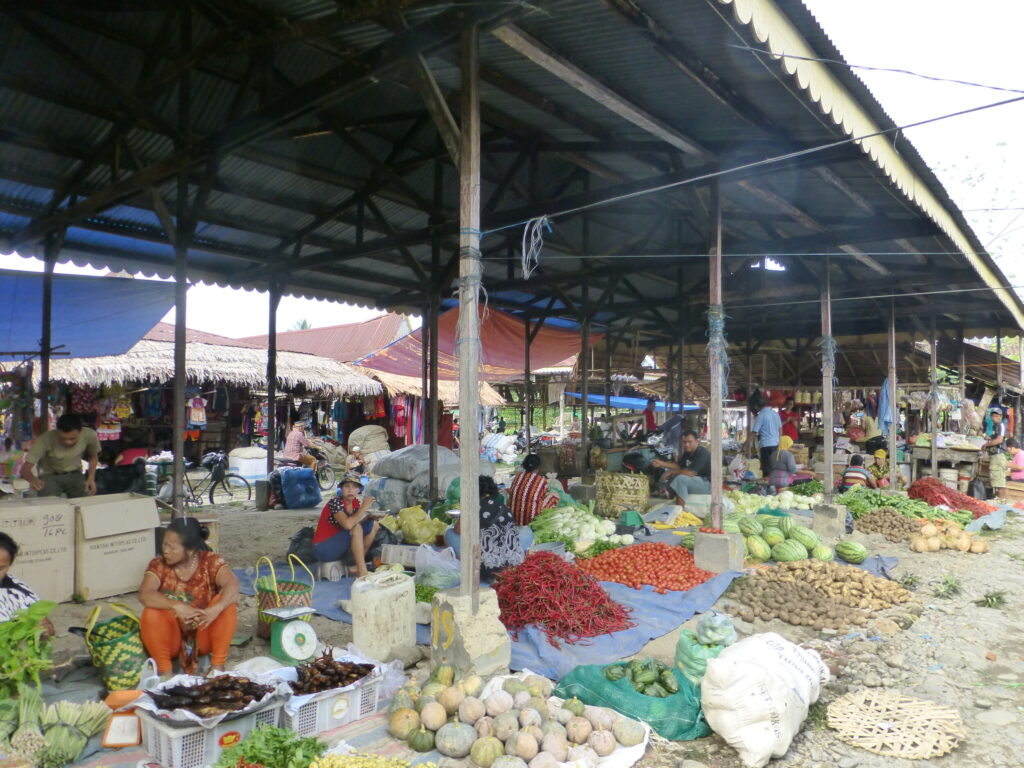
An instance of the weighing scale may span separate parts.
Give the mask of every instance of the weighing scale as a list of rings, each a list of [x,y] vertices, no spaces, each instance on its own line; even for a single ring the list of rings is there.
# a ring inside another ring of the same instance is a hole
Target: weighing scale
[[[316,612],[310,607],[298,606],[300,607],[281,607],[265,609],[261,612],[278,620],[271,623],[271,656],[288,664],[305,663],[315,655],[318,643],[318,639],[315,630],[305,618]]]

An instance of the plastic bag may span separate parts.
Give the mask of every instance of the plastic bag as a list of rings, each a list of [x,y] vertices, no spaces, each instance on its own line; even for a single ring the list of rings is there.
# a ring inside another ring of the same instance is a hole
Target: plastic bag
[[[732,617],[726,614],[712,610],[699,620],[696,630],[696,638],[702,645],[712,645],[729,646],[736,642],[737,637]]]
[[[822,686],[829,680],[829,670],[816,652],[801,648],[772,632],[749,637],[723,650],[718,657],[709,661],[701,689],[701,704],[708,723],[724,740],[736,749],[747,768],[763,768],[772,757],[783,757],[807,716],[809,706],[818,700]]]
[[[699,690],[677,671],[672,670],[680,686],[680,691],[665,698],[656,698],[637,693],[626,678],[614,681],[606,679],[602,665],[588,665],[577,667],[562,679],[555,691],[555,695],[565,699],[576,697],[586,704],[610,708],[622,714],[647,724],[660,735],[673,741],[688,741],[706,736],[711,732],[701,710]]]
[[[449,547],[439,551],[423,543],[418,549],[415,557],[416,583],[425,586],[435,587],[440,590],[452,588],[460,584],[460,564],[453,549]]]
[[[707,668],[708,661],[716,657],[724,650],[725,646],[718,644],[702,644],[692,630],[682,629],[679,634],[675,654],[675,665],[679,672],[695,686],[700,686]]]

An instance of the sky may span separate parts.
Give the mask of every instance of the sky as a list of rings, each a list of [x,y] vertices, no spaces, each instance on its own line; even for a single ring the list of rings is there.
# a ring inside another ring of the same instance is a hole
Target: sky
[[[804,0],[849,63],[875,67],[912,70],[922,74],[1024,90],[1024,67],[1020,67],[1020,31],[1024,24],[1024,3],[1020,0],[858,0]],[[907,130],[905,134],[939,177],[981,240],[989,249],[1013,285],[1024,286],[1024,107],[1022,102]],[[904,124],[1020,95],[964,85],[930,81],[908,74],[855,70],[896,124]],[[234,337],[267,333],[267,295],[200,284],[190,288],[186,323],[191,328]],[[360,321],[382,314],[377,311],[329,302],[283,297],[278,314],[278,328],[285,331],[301,320],[308,320],[314,328]],[[0,255],[0,268],[41,271],[39,260]],[[104,271],[59,264],[57,272],[102,275]],[[173,323],[173,309],[165,320]]]

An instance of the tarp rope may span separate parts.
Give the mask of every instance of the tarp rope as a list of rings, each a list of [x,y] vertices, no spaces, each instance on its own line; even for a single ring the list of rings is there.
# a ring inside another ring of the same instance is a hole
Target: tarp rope
[[[709,305],[708,316],[708,341],[709,363],[712,368],[718,367],[721,373],[722,397],[728,397],[728,382],[730,367],[727,349],[727,343],[725,335],[725,315],[723,305],[719,304]]]
[[[838,384],[838,379],[836,373],[836,359],[839,349],[834,337],[830,335],[826,335],[821,340],[820,345],[822,360],[822,374],[831,371],[833,384]]]
[[[525,224],[523,234],[521,252],[523,279],[529,280],[539,265],[539,259],[543,244],[543,232],[545,228],[550,232],[552,231],[550,222],[547,216],[542,216],[530,220]]]

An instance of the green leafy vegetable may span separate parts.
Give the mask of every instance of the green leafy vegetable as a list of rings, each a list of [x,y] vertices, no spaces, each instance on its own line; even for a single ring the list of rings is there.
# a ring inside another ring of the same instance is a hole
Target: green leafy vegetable
[[[417,602],[431,603],[434,596],[438,590],[436,587],[420,584],[415,584],[415,594]]]
[[[247,735],[244,739],[237,744],[224,750],[215,764],[215,768],[234,768],[244,756],[244,762],[258,764],[274,768],[307,768],[313,760],[323,754],[328,746],[315,737],[300,737],[290,730],[269,726],[261,726]]]
[[[0,623],[0,698],[14,698],[19,683],[32,682],[37,688],[41,687],[39,674],[51,667],[52,640],[45,632],[43,621],[55,607],[55,602],[37,601],[27,608],[15,613],[9,621]]]
[[[969,512],[945,510],[933,507],[923,501],[909,498],[903,495],[889,494],[863,487],[858,487],[835,497],[836,503],[846,506],[854,518],[858,519],[872,511],[885,507],[893,508],[903,516],[914,518],[949,520],[963,525],[973,520],[973,515]]]
[[[811,496],[824,493],[824,486],[821,480],[813,480],[791,486],[790,490],[796,495],[807,496]]]

